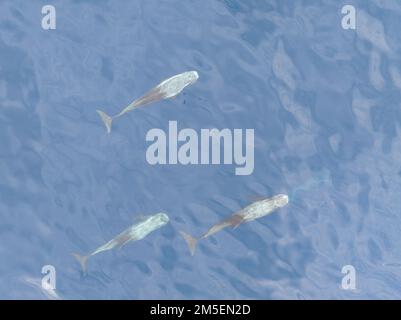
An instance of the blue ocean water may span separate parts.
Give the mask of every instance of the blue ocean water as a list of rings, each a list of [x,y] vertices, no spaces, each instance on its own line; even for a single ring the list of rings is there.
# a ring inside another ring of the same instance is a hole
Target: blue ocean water
[[[0,0],[0,212],[0,299],[250,299],[401,299],[400,207],[401,175],[399,127],[401,123],[400,99],[401,95],[401,4],[396,0],[343,1],[331,0],[246,0],[137,1],[97,0],[44,1]],[[234,165],[149,165],[145,157],[147,146],[145,135],[152,128],[166,129],[170,120],[177,121],[180,128],[251,128],[255,130],[255,169],[251,176],[234,175]],[[251,202],[253,196],[271,196],[279,193],[289,194],[290,203],[273,214],[235,229],[228,229],[200,242],[195,256],[191,257],[179,229],[197,235]],[[178,96],[129,113],[114,124],[109,136],[95,110],[100,109],[113,114],[164,79],[187,70],[198,70],[199,80]],[[135,222],[140,215],[160,212],[169,213],[171,222],[142,240],[92,257],[85,276],[70,252],[89,253]],[[56,271],[57,287],[52,297],[40,287],[43,265],[53,265]],[[343,30],[341,7],[346,4],[354,5],[358,14],[356,30]],[[43,30],[41,8],[47,4],[55,5],[57,25],[56,30]],[[356,290],[344,290],[341,285],[344,265],[352,265],[356,272]]]

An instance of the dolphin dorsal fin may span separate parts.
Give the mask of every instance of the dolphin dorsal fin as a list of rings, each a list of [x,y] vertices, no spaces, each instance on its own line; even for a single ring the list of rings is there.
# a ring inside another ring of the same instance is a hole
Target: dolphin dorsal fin
[[[141,214],[137,216],[134,219],[134,223],[137,223],[142,222],[148,219],[151,216],[148,214]]]
[[[259,195],[251,195],[253,196],[249,196],[248,199],[251,202],[255,202],[259,201],[264,200],[268,197],[260,195]]]

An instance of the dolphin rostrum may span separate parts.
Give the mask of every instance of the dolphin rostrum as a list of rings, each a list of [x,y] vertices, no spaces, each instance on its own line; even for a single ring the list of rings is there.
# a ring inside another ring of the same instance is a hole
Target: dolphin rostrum
[[[84,273],[87,269],[87,261],[90,256],[93,256],[103,251],[110,250],[116,247],[120,248],[126,244],[131,241],[141,240],[153,231],[165,225],[169,222],[169,217],[164,213],[157,213],[157,214],[149,216],[144,217],[137,223],[133,225],[127,229],[105,244],[101,246],[95,250],[91,253],[85,256],[80,255],[76,253],[71,253],[78,261],[81,265]]]
[[[196,71],[189,71],[174,76],[165,80],[152,89],[141,97],[135,100],[131,103],[119,113],[114,116],[110,116],[101,110],[97,110],[97,111],[105,125],[108,133],[112,132],[111,131],[112,125],[112,119],[120,117],[126,113],[140,106],[144,105],[161,100],[175,97],[187,86],[194,83],[200,77]]]
[[[196,238],[184,232],[180,231],[181,235],[183,236],[187,243],[191,253],[191,255],[194,255],[197,243],[201,239],[206,238],[214,234],[227,227],[231,227],[236,228],[241,224],[245,222],[251,221],[269,214],[275,210],[288,204],[289,200],[288,195],[280,194],[275,196],[254,202],[246,207],[237,212],[230,217],[223,221],[213,226],[205,233],[201,237]]]

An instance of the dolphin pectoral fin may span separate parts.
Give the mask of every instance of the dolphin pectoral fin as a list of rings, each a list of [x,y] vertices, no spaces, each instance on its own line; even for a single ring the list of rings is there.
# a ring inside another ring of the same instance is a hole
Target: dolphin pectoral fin
[[[228,219],[228,222],[230,226],[234,229],[235,229],[241,224],[245,221],[244,220],[243,216],[242,216],[238,214],[234,214],[233,216]]]
[[[137,223],[142,222],[149,218],[150,217],[152,216],[148,214],[142,214],[138,215],[138,216],[134,218],[134,223]]]
[[[126,242],[121,243],[118,245],[118,249],[122,249],[122,247],[123,247],[131,240],[129,239],[125,241]]]
[[[249,197],[248,196],[248,200],[251,202],[255,202],[260,201],[266,199],[266,196],[257,195],[253,195]]]
[[[117,243],[117,248],[120,249],[133,239],[132,238],[129,234],[125,234],[123,235],[122,235],[116,239],[116,240],[118,244]]]

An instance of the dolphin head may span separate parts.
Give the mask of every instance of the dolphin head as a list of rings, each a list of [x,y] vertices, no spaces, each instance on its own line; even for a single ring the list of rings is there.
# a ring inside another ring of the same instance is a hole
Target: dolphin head
[[[197,80],[199,77],[198,73],[196,72],[198,71],[191,71],[187,72],[187,74],[188,84],[192,84],[197,81]]]
[[[164,225],[168,223],[169,222],[169,218],[168,215],[162,212],[161,212],[157,214],[156,215],[157,221],[161,224],[159,225]]]
[[[288,195],[283,194],[279,194],[273,197],[274,205],[277,207],[282,207],[288,204],[289,200],[289,199]]]

